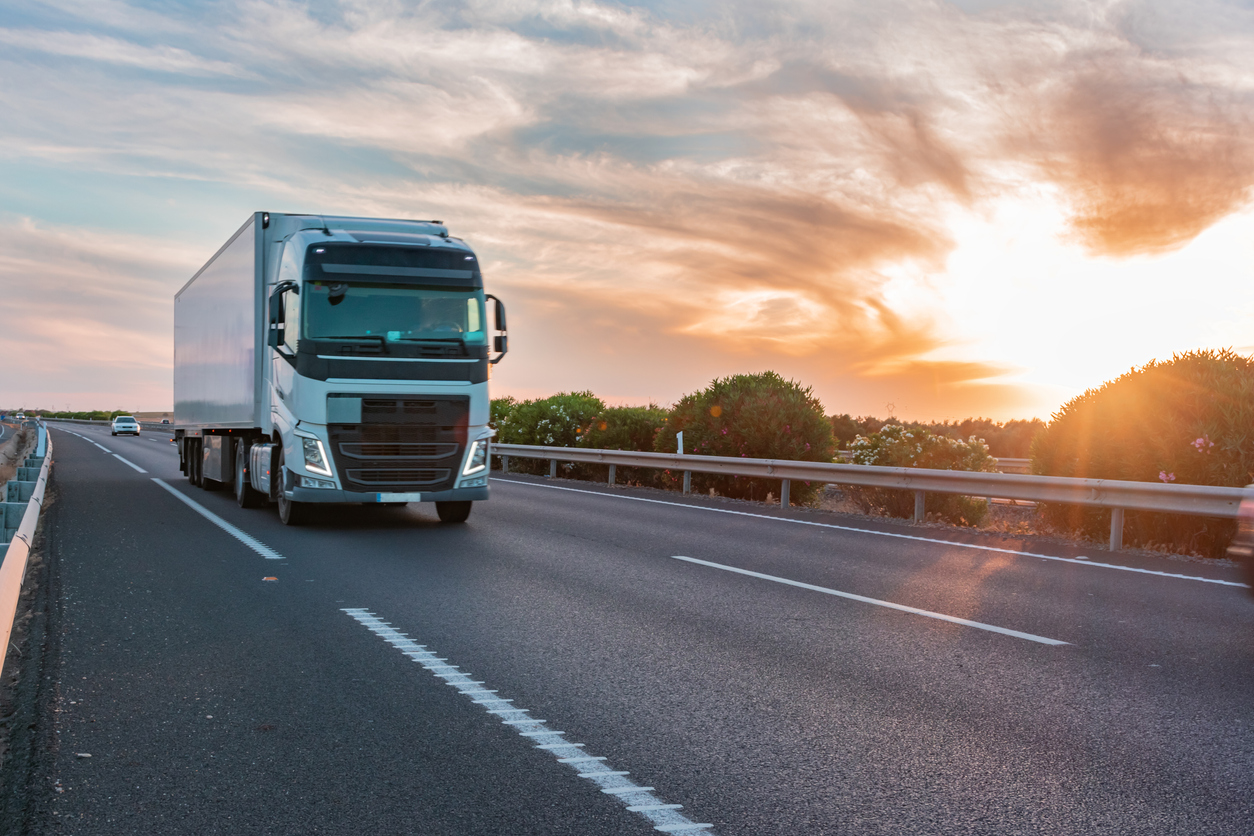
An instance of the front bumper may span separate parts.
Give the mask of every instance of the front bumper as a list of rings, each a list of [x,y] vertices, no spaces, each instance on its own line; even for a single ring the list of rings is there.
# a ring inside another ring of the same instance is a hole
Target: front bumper
[[[418,492],[361,492],[330,489],[307,488],[298,486],[291,489],[288,493],[291,499],[298,502],[372,504],[400,502],[484,501],[489,499],[489,490],[487,486],[471,488],[457,488],[440,491]]]

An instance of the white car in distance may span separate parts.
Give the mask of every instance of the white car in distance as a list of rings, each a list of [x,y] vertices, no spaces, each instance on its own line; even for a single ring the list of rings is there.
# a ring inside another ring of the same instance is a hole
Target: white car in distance
[[[139,437],[140,431],[140,425],[133,416],[121,415],[114,418],[111,427],[111,435],[116,436],[120,434],[132,434]]]

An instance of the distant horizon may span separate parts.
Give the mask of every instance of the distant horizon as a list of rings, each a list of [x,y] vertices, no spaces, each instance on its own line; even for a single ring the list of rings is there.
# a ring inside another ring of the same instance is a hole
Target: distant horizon
[[[961,418],[925,419],[906,418],[893,414],[879,415],[868,413],[856,413],[825,411],[825,416],[831,418],[846,415],[856,419],[870,418],[887,422],[898,421],[905,423],[944,424],[959,424],[965,421],[989,421],[996,424],[1006,424],[1012,421],[1041,421],[1048,424],[1048,420],[1037,417],[996,420],[985,416],[971,415]],[[16,408],[7,410],[0,409],[0,414],[8,416],[19,412],[28,413],[55,413],[62,412],[85,413],[112,413],[117,412],[131,415],[141,420],[152,418],[159,420],[164,417],[173,419],[174,409],[164,410],[86,409],[56,409],[36,406]],[[648,406],[648,403],[613,403],[606,401],[607,406],[613,407],[632,406]],[[671,409],[675,404],[657,404],[664,409]]]

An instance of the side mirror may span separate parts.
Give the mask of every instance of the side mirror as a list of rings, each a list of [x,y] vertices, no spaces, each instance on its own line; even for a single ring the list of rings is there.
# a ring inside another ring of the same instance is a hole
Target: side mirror
[[[290,281],[285,281],[276,286],[269,297],[268,306],[268,324],[267,343],[269,347],[276,348],[283,344],[284,332],[284,319],[283,294],[295,288],[296,284]]]
[[[493,351],[497,352],[498,356],[489,360],[492,365],[498,363],[508,351],[508,340],[505,307],[499,299],[491,294],[487,294],[484,299],[494,301],[495,329],[500,333],[493,338]]]

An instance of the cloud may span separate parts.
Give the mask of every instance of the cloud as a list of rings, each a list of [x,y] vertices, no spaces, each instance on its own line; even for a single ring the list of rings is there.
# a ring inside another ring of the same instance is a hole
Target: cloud
[[[0,44],[24,50],[32,50],[70,57],[83,58],[160,72],[207,76],[218,75],[244,77],[249,75],[231,63],[203,58],[181,48],[163,46],[147,47],[128,41],[100,35],[62,31],[50,32],[28,29],[0,28]]]
[[[492,276],[546,334],[530,357],[521,331],[514,361],[539,364],[527,387],[570,388],[565,376],[592,373],[559,349],[563,332],[612,335],[620,366],[680,357],[662,401],[703,382],[689,378],[753,361],[804,371],[836,390],[909,391],[936,405],[977,390],[1008,404],[1017,392],[1012,364],[958,355],[963,341],[944,311],[944,275],[953,240],[947,220],[1044,178],[1070,209],[1071,232],[1095,254],[1122,256],[1176,248],[1249,200],[1252,72],[1249,21],[1237,14],[1219,31],[1184,18],[1164,24],[1141,4],[984,4],[796,2],[650,9],[598,2],[330,3],[313,6],[260,0],[226,7],[207,18],[171,10],[147,33],[134,6],[62,3],[61,17],[0,30],[4,158],[16,165],[30,160],[128,191],[133,205],[166,206],[149,195],[179,196],[179,240],[161,274],[185,278],[204,257],[204,216],[232,229],[252,209],[444,218],[479,248]],[[157,268],[136,238],[116,262],[92,262],[111,247],[103,219],[56,263],[61,288],[107,274],[132,295]],[[134,307],[58,310],[77,333],[97,333],[80,316],[136,334],[160,333],[134,321]],[[46,243],[71,230],[37,224],[3,233]],[[611,376],[625,392],[640,376],[618,368]],[[102,202],[94,217],[116,218],[117,205]]]
[[[1254,76],[1241,85],[1220,82],[1204,60],[1190,54],[1172,57],[1147,53],[1125,39],[1068,52],[1042,79],[1038,77],[1030,100],[1038,110],[1030,120],[1030,135],[1014,138],[1019,147],[1038,149],[1040,164],[1046,175],[1060,185],[1073,210],[1072,227],[1077,238],[1094,254],[1121,256],[1157,253],[1179,248],[1219,220],[1250,202],[1254,173]]]
[[[131,235],[90,233],[74,229],[52,229],[23,218],[0,223],[0,293],[5,298],[6,323],[0,334],[0,353],[16,361],[3,364],[1,389],[9,395],[43,396],[51,406],[73,402],[78,409],[92,406],[84,399],[87,393],[112,393],[108,403],[129,402],[162,409],[169,403],[173,293],[190,274],[196,255],[162,240]]]

